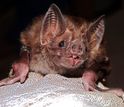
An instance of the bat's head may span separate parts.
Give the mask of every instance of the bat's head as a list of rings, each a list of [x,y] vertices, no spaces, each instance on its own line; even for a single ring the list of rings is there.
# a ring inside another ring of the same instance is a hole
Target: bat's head
[[[69,69],[74,69],[79,67],[80,66],[87,60],[96,53],[97,53],[99,48],[102,41],[104,30],[104,24],[103,17],[98,18],[95,22],[91,23],[89,23],[80,19],[74,19],[63,16],[59,8],[54,4],[52,4],[46,13],[43,19],[42,24],[40,38],[40,42],[43,47],[45,47],[47,54],[49,58],[55,65]]]

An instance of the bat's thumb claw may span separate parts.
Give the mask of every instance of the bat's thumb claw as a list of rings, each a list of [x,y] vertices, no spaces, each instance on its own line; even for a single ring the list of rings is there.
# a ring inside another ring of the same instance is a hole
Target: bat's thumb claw
[[[124,100],[124,94],[123,92],[122,96],[123,102]]]
[[[20,79],[20,83],[24,83],[26,79],[26,76],[22,76]]]

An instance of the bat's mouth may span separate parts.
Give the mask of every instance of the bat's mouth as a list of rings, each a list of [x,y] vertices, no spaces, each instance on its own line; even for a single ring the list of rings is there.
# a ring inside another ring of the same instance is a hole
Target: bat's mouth
[[[68,62],[69,60],[70,65],[74,66],[78,65],[81,61],[81,60],[77,58],[78,59],[68,58]]]
[[[73,57],[70,57],[62,58],[63,61],[62,61],[61,65],[67,68],[72,69],[78,68],[84,61],[81,57],[77,56]]]

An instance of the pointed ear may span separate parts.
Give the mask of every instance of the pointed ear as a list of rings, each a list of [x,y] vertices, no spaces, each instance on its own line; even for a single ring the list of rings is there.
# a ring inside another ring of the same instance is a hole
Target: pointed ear
[[[47,44],[51,38],[53,38],[60,35],[60,34],[64,33],[64,32],[66,28],[66,26],[64,18],[59,8],[54,4],[52,4],[49,8],[44,17],[42,23],[41,29],[40,40],[41,44]]]
[[[94,50],[98,50],[103,39],[103,37],[105,29],[104,20],[104,16],[102,16],[98,18],[95,22],[91,23],[91,25],[90,25],[88,30],[87,33],[88,43],[91,51]]]

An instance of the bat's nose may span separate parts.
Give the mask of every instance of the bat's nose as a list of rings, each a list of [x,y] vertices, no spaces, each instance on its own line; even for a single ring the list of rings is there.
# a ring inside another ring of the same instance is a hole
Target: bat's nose
[[[83,54],[83,46],[80,44],[73,44],[71,47],[71,53],[74,54],[74,58],[75,57],[77,57],[75,55],[80,55]]]

